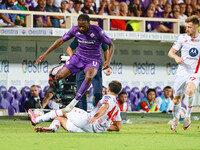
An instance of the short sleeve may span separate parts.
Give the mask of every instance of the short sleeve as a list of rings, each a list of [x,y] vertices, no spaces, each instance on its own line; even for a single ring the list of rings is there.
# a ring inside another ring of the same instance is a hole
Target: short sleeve
[[[99,35],[100,39],[107,44],[109,45],[113,42],[111,40],[104,31],[100,28]]]
[[[62,40],[65,41],[66,41],[72,38],[73,36],[74,38],[74,28],[71,28],[69,31],[62,36]]]
[[[172,47],[173,48],[178,51],[179,50],[181,49],[182,45],[183,38],[181,34],[176,41],[174,43]]]

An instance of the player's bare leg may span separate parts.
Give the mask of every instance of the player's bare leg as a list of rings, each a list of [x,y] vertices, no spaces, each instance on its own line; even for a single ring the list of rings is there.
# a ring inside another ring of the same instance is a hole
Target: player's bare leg
[[[191,113],[194,101],[194,94],[196,89],[196,85],[194,83],[190,82],[189,82],[186,87],[186,95],[187,101],[186,99],[187,105],[187,109],[185,117],[183,126],[184,130],[188,130],[190,128],[191,122]]]
[[[173,101],[174,105],[173,112],[173,119],[171,125],[171,129],[172,131],[176,130],[178,124],[179,118],[179,113],[181,106],[181,102],[180,104],[183,95],[179,96],[176,96]]]
[[[59,70],[58,71],[56,74],[56,79],[63,79],[67,77],[71,74],[71,71],[66,67],[64,66]]]
[[[66,112],[70,112],[75,106],[78,102],[79,100],[84,94],[90,86],[91,84],[92,79],[96,76],[97,72],[97,69],[93,67],[91,67],[87,69],[85,73],[85,79],[81,85],[81,86],[75,97],[70,103],[70,104],[67,105],[65,109]]]

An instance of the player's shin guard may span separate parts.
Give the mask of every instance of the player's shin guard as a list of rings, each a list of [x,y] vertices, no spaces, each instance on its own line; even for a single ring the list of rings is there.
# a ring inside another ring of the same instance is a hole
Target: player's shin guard
[[[60,127],[61,125],[59,120],[53,120],[50,126],[48,127],[54,131],[57,131]]]
[[[84,94],[90,86],[91,84],[92,83],[88,83],[84,81],[82,82],[84,83],[82,83],[80,88],[77,93],[75,97],[76,100],[78,100],[83,96],[81,95],[85,95]]]
[[[195,95],[191,96],[186,95],[186,99],[187,97],[186,101],[187,105],[187,109],[185,117],[190,117],[191,115],[191,113],[194,101],[194,96]]]
[[[173,112],[173,116],[175,120],[179,120],[179,112],[181,107],[181,103],[180,103],[176,105],[174,105]]]
[[[45,115],[38,117],[36,119],[37,122],[42,122],[47,121],[51,119],[55,119],[57,117],[63,116],[62,110],[60,109],[61,110],[56,110],[50,111],[50,112],[45,114]]]

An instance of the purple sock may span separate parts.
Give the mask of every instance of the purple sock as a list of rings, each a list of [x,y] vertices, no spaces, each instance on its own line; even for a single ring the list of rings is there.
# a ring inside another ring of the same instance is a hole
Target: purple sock
[[[83,83],[82,83],[80,88],[77,93],[75,97],[76,100],[78,100],[83,96],[81,95],[85,95],[84,94],[90,86],[92,84],[90,83],[86,83],[84,80]]]

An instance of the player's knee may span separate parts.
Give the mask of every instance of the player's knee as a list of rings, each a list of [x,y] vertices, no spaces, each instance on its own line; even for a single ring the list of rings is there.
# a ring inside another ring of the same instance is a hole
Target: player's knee
[[[62,121],[62,117],[57,117],[53,120],[58,120],[60,123]]]
[[[85,77],[85,81],[89,83],[90,82],[92,81],[93,77],[92,75],[88,75]]]

